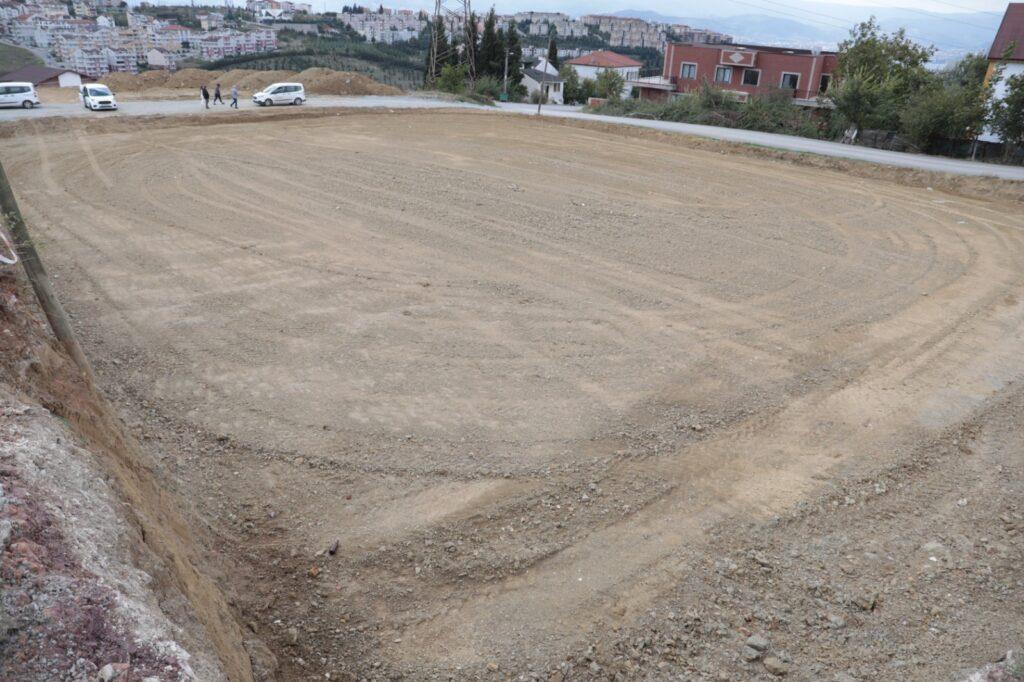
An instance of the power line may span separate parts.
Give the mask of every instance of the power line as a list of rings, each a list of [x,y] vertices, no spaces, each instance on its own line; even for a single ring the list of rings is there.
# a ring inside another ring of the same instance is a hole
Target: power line
[[[742,0],[728,0],[728,1],[739,4],[748,6],[766,12],[772,12],[807,22],[820,24],[838,28],[849,29],[849,24],[838,24],[815,19],[809,19],[805,17],[782,11],[769,8]]]

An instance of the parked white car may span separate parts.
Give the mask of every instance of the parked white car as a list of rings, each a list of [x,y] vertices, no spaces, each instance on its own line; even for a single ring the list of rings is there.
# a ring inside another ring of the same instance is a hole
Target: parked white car
[[[2,82],[0,85],[0,106],[7,107],[15,106],[30,109],[41,104],[33,84],[26,82]]]
[[[270,85],[263,90],[255,93],[251,98],[255,103],[261,106],[267,106],[285,104],[301,105],[306,102],[306,97],[304,87],[301,83],[276,83]]]
[[[102,110],[115,110],[119,108],[113,92],[105,85],[98,83],[87,84],[82,86],[79,93],[80,100],[85,108],[93,111]]]

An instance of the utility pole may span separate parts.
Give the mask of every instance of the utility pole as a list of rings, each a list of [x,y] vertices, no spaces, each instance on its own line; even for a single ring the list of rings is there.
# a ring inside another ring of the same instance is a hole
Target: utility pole
[[[540,82],[539,83],[537,116],[541,116],[541,108],[545,95],[545,78],[547,74],[546,68],[542,73]],[[549,38],[548,53],[549,55],[553,44],[554,36],[553,32],[549,32]],[[545,64],[549,64],[546,58],[545,56]]]
[[[504,65],[503,88],[503,100],[507,102],[508,96],[508,73],[509,55],[509,51],[506,46],[505,55]]]

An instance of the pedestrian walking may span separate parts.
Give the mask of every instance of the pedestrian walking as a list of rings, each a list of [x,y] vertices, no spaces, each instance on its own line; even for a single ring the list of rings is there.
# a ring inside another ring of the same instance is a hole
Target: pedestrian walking
[[[213,101],[216,105],[219,101],[220,104],[225,104],[221,94],[220,84],[218,82],[215,86],[214,97]]]
[[[209,105],[210,95],[208,90],[206,86],[202,84],[201,89],[201,96],[204,103],[206,109],[209,109]]]
[[[230,107],[238,109],[238,93],[237,86],[233,85],[231,89],[231,102]]]

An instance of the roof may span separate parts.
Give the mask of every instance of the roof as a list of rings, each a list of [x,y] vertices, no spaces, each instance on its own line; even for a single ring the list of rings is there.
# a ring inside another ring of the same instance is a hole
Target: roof
[[[30,82],[36,85],[55,79],[64,73],[77,73],[70,69],[64,69],[54,68],[36,65],[28,65],[7,73],[0,76],[0,80],[9,81],[19,81]]]
[[[1008,58],[1017,61],[1024,61],[1024,3],[1009,3],[988,55],[989,60],[1003,59],[1003,53],[1010,47],[1011,43],[1015,43],[1013,51]]]
[[[589,66],[603,68],[612,68],[641,67],[642,63],[631,58],[606,50],[593,52],[570,60],[566,63],[578,66]]]
[[[836,55],[836,52],[831,51],[794,48],[782,46],[770,46],[750,44],[730,43],[675,42],[671,44],[680,45],[686,47],[697,47],[718,50],[731,50],[742,51],[746,50],[779,54],[790,54],[810,56],[819,55]]]
[[[542,82],[563,82],[563,79],[558,75],[549,73],[533,68],[528,68],[524,70],[524,75],[539,83]]]

